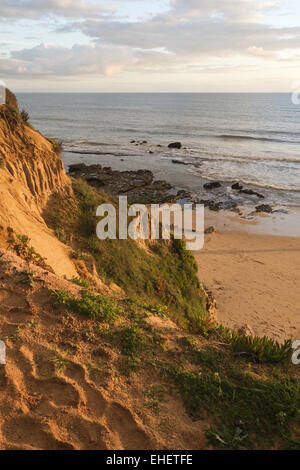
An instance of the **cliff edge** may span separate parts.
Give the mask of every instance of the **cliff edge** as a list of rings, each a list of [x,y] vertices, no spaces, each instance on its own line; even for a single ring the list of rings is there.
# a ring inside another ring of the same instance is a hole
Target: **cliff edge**
[[[35,130],[29,123],[24,121],[18,110],[17,103],[12,92],[7,92],[7,106],[0,105],[0,246],[6,248],[9,240],[16,235],[28,235],[34,248],[46,261],[56,274],[70,276],[76,275],[76,271],[69,257],[67,247],[61,243],[47,226],[43,218],[42,213],[53,193],[58,193],[62,199],[70,197],[72,193],[71,182],[64,170],[62,160],[56,152],[52,143]]]

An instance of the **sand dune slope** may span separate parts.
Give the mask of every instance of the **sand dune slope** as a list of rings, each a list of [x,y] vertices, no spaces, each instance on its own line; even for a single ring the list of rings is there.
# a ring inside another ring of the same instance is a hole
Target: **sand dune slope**
[[[146,370],[142,371],[143,376],[123,376],[117,371],[118,353],[109,347],[102,338],[92,337],[91,328],[92,320],[68,315],[65,309],[54,308],[49,300],[49,289],[69,289],[75,296],[80,288],[73,283],[63,280],[39,267],[31,265],[3,249],[0,253],[0,339],[5,341],[7,348],[7,365],[0,365],[0,449],[130,449],[201,448],[205,440],[205,423],[192,421],[186,413],[180,399],[175,396],[169,397],[162,406],[159,413],[145,406],[145,387],[159,379]],[[28,285],[28,272],[34,273],[34,285]],[[158,327],[163,327],[160,320]],[[176,335],[176,327],[172,324]]]

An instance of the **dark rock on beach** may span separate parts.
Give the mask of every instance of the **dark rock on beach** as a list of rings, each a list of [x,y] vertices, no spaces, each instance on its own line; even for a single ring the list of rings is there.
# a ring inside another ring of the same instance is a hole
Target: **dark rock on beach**
[[[256,212],[259,212],[272,213],[273,211],[272,207],[269,205],[263,204],[256,207]]]
[[[87,181],[91,186],[95,188],[116,196],[121,195],[127,195],[130,202],[153,203],[175,202],[179,197],[169,193],[173,189],[171,185],[165,181],[155,181],[152,172],[148,170],[128,171],[121,171],[113,170],[109,167],[104,168],[100,165],[92,165],[88,166],[84,164],[75,164],[69,166],[69,175],[75,178],[81,178]]]
[[[191,195],[185,190],[179,190],[177,193],[177,198],[182,199],[190,199]]]
[[[210,190],[220,188],[222,186],[220,182],[212,182],[204,184],[204,189]]]
[[[216,233],[216,231],[215,227],[211,226],[209,227],[205,230],[205,234],[211,234]]]
[[[167,146],[171,149],[181,149],[182,147],[182,143],[180,142],[173,142],[175,143],[171,143]]]
[[[242,189],[238,191],[240,192],[238,193],[243,194],[257,196],[259,198],[264,199],[264,196],[261,194],[254,191],[250,189]]]
[[[203,204],[204,206],[205,207],[212,211],[229,210],[236,212],[238,211],[238,207],[236,202],[232,201],[224,201],[204,200],[203,199],[199,201],[199,204]]]
[[[231,188],[234,190],[243,190],[243,186],[239,183],[234,183]]]
[[[183,165],[187,165],[189,164],[185,162],[180,160],[172,160],[172,163],[177,164]]]

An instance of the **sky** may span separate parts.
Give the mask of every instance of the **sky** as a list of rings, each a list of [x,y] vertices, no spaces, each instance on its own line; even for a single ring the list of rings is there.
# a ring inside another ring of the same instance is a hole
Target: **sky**
[[[68,92],[291,92],[296,81],[300,83],[300,0],[85,0],[0,0],[0,77],[13,91]]]

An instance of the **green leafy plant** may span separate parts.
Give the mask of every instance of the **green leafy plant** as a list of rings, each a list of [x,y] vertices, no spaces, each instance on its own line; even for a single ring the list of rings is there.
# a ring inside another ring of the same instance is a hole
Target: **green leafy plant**
[[[90,288],[90,284],[88,280],[78,277],[73,277],[71,280],[71,282],[77,285],[86,288],[84,289],[88,289]]]
[[[39,254],[35,251],[34,247],[29,245],[30,240],[29,236],[17,234],[15,239],[9,241],[9,242],[13,249],[17,254],[17,255],[21,257],[27,261],[40,265],[45,268],[45,259]]]
[[[62,373],[67,366],[68,362],[68,360],[66,356],[61,354],[57,352],[55,352],[55,356],[52,360],[52,361],[56,366],[57,369],[59,373]]]
[[[70,312],[86,316],[92,319],[100,321],[112,322],[115,321],[118,316],[119,311],[114,301],[107,297],[95,294],[88,290],[83,290],[79,298],[74,297],[69,291],[63,290],[54,290],[52,293],[52,301],[54,305],[65,305]]]
[[[121,338],[122,350],[124,354],[129,355],[135,353],[140,349],[144,342],[144,337],[142,332],[140,328],[135,326],[129,326],[124,328],[121,332]]]

